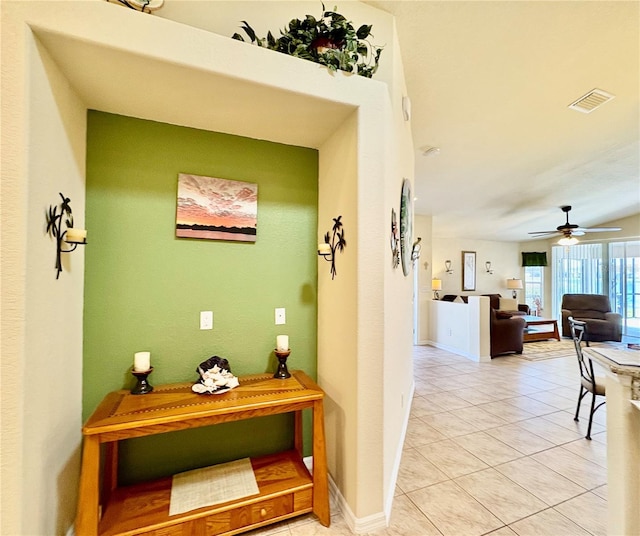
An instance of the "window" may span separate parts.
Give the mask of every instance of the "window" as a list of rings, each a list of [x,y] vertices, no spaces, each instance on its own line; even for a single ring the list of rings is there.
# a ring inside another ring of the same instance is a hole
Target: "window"
[[[542,316],[543,303],[544,297],[544,282],[543,278],[544,268],[543,266],[524,266],[524,283],[526,303],[530,308],[533,315]]]
[[[560,309],[563,295],[569,293],[603,294],[603,244],[580,244],[572,246],[553,246],[552,253],[553,280],[552,285],[553,307],[553,318],[560,318]]]
[[[623,333],[630,336],[640,337],[640,241],[610,243],[608,248],[609,260],[609,295],[613,311],[623,315]]]
[[[609,296],[612,310],[623,316],[623,335],[630,337],[640,337],[640,241],[585,244],[580,244],[568,247],[556,246],[552,247],[552,257],[553,279],[552,284],[553,318],[559,318],[562,295],[568,293],[604,294]]]

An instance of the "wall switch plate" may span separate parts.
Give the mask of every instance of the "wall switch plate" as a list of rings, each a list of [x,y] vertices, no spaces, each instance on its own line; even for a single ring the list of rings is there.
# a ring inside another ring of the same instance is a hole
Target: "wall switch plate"
[[[213,327],[213,311],[200,311],[200,330],[211,330]]]
[[[275,311],[275,324],[277,325],[286,324],[285,308],[276,308]]]

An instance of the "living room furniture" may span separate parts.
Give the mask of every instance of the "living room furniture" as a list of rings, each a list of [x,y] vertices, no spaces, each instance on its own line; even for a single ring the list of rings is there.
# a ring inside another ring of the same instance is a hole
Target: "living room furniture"
[[[640,535],[640,480],[640,424],[640,351],[609,343],[611,344],[583,347],[583,353],[590,357],[603,368],[605,377],[607,410],[606,415],[607,471],[607,508],[608,512],[607,535]]]
[[[588,327],[587,334],[589,341],[615,341],[620,342],[622,338],[622,315],[612,312],[608,296],[596,294],[564,294],[562,300],[561,308],[562,318],[562,335],[567,338],[572,336],[568,318],[572,317],[576,320],[585,321]]]
[[[490,314],[490,354],[492,358],[501,354],[513,352],[521,354],[523,350],[523,346],[525,322],[521,316],[511,316],[507,314],[501,313],[491,307]]]
[[[525,315],[521,317],[525,320],[524,338],[524,342],[539,341],[554,338],[559,341],[560,337],[556,319],[546,319],[541,317],[530,315]],[[545,326],[552,329],[539,329]]]
[[[495,293],[497,294],[482,294],[490,298],[490,308],[514,315],[526,315],[530,314],[530,309],[528,305],[524,304],[518,304],[516,298],[503,298],[501,294]]]
[[[309,376],[300,371],[292,371],[289,379],[274,379],[272,373],[240,377],[240,386],[221,395],[199,395],[192,392],[190,382],[155,386],[152,394],[132,395],[128,389],[109,393],[83,427],[84,441],[75,534],[79,536],[135,535],[172,536],[192,534],[232,535],[313,511],[324,526],[330,524],[323,404],[324,393]],[[294,449],[250,459],[260,494],[169,516],[172,476],[124,487],[118,487],[118,442],[125,439],[290,412],[294,413]],[[302,410],[308,408],[313,410],[313,475],[309,473],[302,460]],[[101,461],[101,450],[106,453]]]
[[[580,372],[580,391],[575,414],[574,421],[579,421],[579,416],[580,404],[587,393],[592,393],[591,402],[586,439],[591,440],[591,432],[593,417],[596,410],[604,404],[606,400],[604,400],[596,406],[595,404],[597,396],[605,397],[606,391],[603,378],[597,378],[594,373],[593,362],[589,356],[585,356],[582,350],[582,341],[589,347],[589,341],[587,335],[588,331],[586,322],[574,320],[571,316],[568,320],[577,356]]]

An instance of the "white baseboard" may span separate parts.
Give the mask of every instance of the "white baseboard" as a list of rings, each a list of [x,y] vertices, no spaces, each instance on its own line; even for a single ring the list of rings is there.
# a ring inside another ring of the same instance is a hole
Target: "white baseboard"
[[[396,484],[399,472],[403,449],[404,442],[408,426],[411,408],[411,404],[407,404],[404,419],[401,436],[396,449],[396,455],[393,466],[391,478],[385,504],[384,511],[380,512],[361,518],[356,517],[337,486],[329,474],[329,487],[331,506],[339,509],[351,531],[357,534],[364,534],[377,531],[388,527],[395,494]],[[303,460],[307,468],[312,472],[312,456],[303,458]],[[412,402],[415,391],[415,383],[412,382],[408,399]]]
[[[340,512],[351,530],[355,534],[372,532],[387,527],[387,518],[384,512],[380,512],[363,518],[357,518],[353,513],[339,489],[330,475],[328,475],[328,479],[331,508],[333,512],[337,508]],[[312,455],[303,459],[306,467],[311,471],[313,464]]]
[[[393,504],[398,476],[403,452],[403,448],[408,427],[412,403],[415,392],[415,382],[412,381],[408,398],[409,402],[406,406],[405,414],[403,417],[403,423],[401,435],[398,445],[396,447],[396,456],[395,458],[385,504],[385,513],[387,525],[389,524],[391,516],[391,511]]]

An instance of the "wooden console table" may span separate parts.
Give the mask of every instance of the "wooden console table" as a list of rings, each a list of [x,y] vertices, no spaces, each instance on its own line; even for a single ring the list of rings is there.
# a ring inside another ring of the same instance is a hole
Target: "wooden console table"
[[[291,378],[284,380],[274,379],[271,374],[252,375],[239,378],[240,386],[222,395],[198,395],[191,391],[191,382],[157,386],[151,394],[133,395],[126,389],[109,393],[83,427],[84,440],[77,515],[75,533],[80,536],[150,535],[154,536],[231,535],[313,511],[325,527],[330,524],[323,404],[324,393],[316,383],[303,372],[293,370]],[[169,510],[172,477],[124,487],[118,487],[118,441],[126,439],[288,412],[295,412],[294,450],[251,459],[260,494],[171,516]],[[313,409],[313,475],[309,474],[302,460],[302,409]],[[106,444],[104,465],[101,464],[101,443]]]

